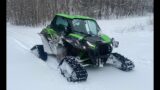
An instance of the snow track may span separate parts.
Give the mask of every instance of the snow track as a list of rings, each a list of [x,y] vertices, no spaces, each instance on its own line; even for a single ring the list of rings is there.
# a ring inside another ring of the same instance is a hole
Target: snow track
[[[30,50],[30,48],[26,46],[19,41],[15,39],[14,40],[19,46],[28,51]]]
[[[149,20],[153,20],[153,17],[149,16],[143,17],[138,17],[116,20],[103,20],[97,21],[103,31],[102,32],[114,38],[120,42],[119,48],[114,50],[114,51],[119,53],[130,59],[134,62],[136,67],[133,71],[129,72],[124,72],[120,70],[109,65],[107,65],[103,68],[99,68],[89,67],[87,69],[88,74],[88,78],[86,82],[74,83],[70,83],[62,76],[57,68],[58,64],[54,56],[49,56],[47,61],[45,62],[41,60],[35,56],[29,51],[34,45],[38,44],[42,44],[41,40],[37,33],[41,31],[44,26],[35,28],[22,26],[15,26],[7,23],[7,90],[153,90],[153,25],[149,24]]]

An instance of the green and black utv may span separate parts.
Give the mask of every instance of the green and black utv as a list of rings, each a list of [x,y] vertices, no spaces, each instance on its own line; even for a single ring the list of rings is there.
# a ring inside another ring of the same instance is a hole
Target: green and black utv
[[[120,43],[113,38],[111,38],[106,35],[102,33],[100,28],[95,20],[89,17],[84,16],[72,15],[60,14],[56,14],[50,25],[43,29],[39,34],[42,40],[43,45],[36,45],[30,50],[40,58],[45,61],[47,60],[47,55],[51,54],[57,57],[57,61],[59,62],[59,66],[58,66],[61,73],[68,81],[72,82],[83,81],[87,80],[88,75],[85,67],[88,66],[102,67],[106,64],[110,64],[119,69],[125,71],[132,71],[135,66],[133,62],[121,55],[115,52],[112,52],[113,48],[117,48],[119,44]]]

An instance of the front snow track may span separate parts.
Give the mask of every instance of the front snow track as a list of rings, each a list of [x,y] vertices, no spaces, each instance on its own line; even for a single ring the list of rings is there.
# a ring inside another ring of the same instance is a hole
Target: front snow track
[[[75,57],[69,56],[65,56],[67,57],[63,58],[59,65],[59,70],[60,68],[61,73],[67,80],[67,81],[71,82],[75,82],[86,81],[88,76],[86,69],[82,68],[84,67],[82,66],[77,62]]]
[[[129,71],[133,70],[135,66],[133,62],[127,58],[118,53],[111,53],[111,54],[106,63],[108,63],[116,67],[117,68],[118,68],[123,71]]]

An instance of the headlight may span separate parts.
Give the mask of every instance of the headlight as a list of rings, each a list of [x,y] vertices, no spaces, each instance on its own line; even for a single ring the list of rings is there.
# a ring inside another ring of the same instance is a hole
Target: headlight
[[[82,46],[84,50],[85,48],[86,50],[86,46]]]
[[[86,40],[87,44],[91,47],[93,47],[96,48],[94,47],[96,46],[91,43],[87,41]]]
[[[119,43],[117,40],[116,42],[114,38],[112,38],[112,46],[116,48],[118,47]]]

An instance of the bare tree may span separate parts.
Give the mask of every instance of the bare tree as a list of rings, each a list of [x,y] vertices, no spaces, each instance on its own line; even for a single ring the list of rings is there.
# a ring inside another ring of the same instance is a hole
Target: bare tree
[[[125,16],[140,15],[144,15],[147,13],[153,13],[153,0],[7,0],[7,22],[10,22],[17,25],[21,25],[36,26],[40,24],[44,24],[49,21],[50,22],[53,18],[53,16],[57,13],[62,13],[76,15],[83,15],[92,17],[98,19],[106,18],[108,19],[114,16],[117,18]]]

